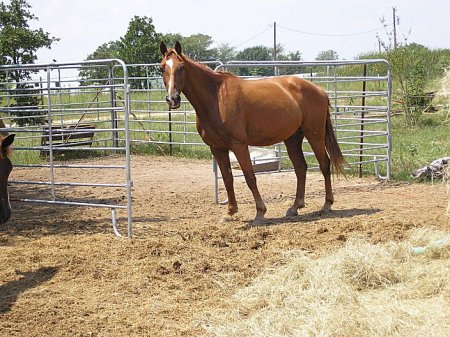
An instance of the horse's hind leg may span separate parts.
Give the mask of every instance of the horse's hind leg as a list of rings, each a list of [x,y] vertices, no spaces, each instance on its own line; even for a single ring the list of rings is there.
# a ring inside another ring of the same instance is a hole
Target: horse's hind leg
[[[306,181],[307,165],[302,149],[302,144],[304,136],[301,131],[297,131],[296,133],[284,141],[289,157],[294,167],[295,172],[297,179],[297,184],[296,195],[295,200],[293,206],[288,209],[285,216],[294,216],[298,215],[298,209],[305,207],[304,196],[305,198],[305,185]]]
[[[256,183],[256,179],[250,157],[248,146],[244,144],[235,144],[232,148],[235,155],[244,174],[245,179],[247,184],[253,195],[256,205],[257,213],[252,225],[256,226],[264,223],[264,216],[266,212],[266,207],[261,197]]]
[[[223,181],[227,192],[228,202],[228,209],[227,216],[222,217],[222,222],[226,221],[231,220],[232,215],[234,215],[238,210],[234,189],[234,185],[229,156],[229,151],[216,148],[210,147],[212,153],[217,162],[221,172]]]
[[[331,207],[334,202],[331,181],[331,164],[330,160],[326,151],[325,142],[325,136],[318,133],[314,133],[310,134],[305,130],[304,131],[305,135],[310,145],[314,152],[319,164],[320,169],[324,177],[325,183],[325,191],[326,193],[324,206],[322,208],[321,213],[331,212]]]

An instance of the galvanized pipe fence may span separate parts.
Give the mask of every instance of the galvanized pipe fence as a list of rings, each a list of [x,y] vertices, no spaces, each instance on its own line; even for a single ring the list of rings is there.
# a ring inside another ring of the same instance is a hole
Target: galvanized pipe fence
[[[122,60],[100,60],[75,63],[55,63],[42,65],[0,66],[0,117],[8,128],[0,130],[16,134],[14,146],[15,152],[13,160],[14,168],[9,181],[13,194],[18,196],[18,201],[59,205],[67,205],[106,208],[111,210],[112,226],[116,235],[120,235],[117,219],[117,211],[125,213],[127,236],[132,237],[132,228],[130,150],[129,125],[129,91],[127,69]],[[70,158],[83,158],[94,156],[114,155],[114,163],[87,164],[82,161],[66,160]],[[28,179],[14,179],[15,173],[24,170],[40,171],[41,175],[36,180]],[[104,177],[111,177],[94,181],[89,172],[93,170],[105,172]],[[122,75],[121,79],[114,78],[113,72],[114,68],[119,68]],[[85,75],[84,79],[79,77],[80,73]],[[95,189],[94,198],[90,196]]]
[[[252,61],[246,62],[237,61],[217,65],[214,69],[229,71],[249,80],[274,75],[292,75],[301,77],[322,87],[330,97],[330,111],[338,140],[345,158],[349,164],[356,167],[360,176],[365,172],[372,170],[379,179],[390,179],[390,162],[391,142],[390,129],[391,91],[392,85],[389,64],[384,60],[355,60],[353,61],[328,61],[306,62],[298,61],[256,62]],[[130,73],[152,74],[145,78],[130,76],[130,81],[145,81],[146,87],[131,88],[131,96],[132,116],[130,120],[130,131],[133,144],[144,143],[154,147],[153,152],[171,154],[175,151],[190,152],[205,156],[210,156],[195,128],[195,110],[183,96],[181,108],[170,112],[165,101],[166,92],[159,73],[159,64],[128,65]],[[252,151],[272,153],[276,162],[275,171],[292,171],[284,144],[277,144],[264,149],[252,148]],[[305,138],[304,147],[305,156],[311,169],[319,168],[314,156]],[[215,201],[218,202],[218,189],[220,177],[216,164],[213,160],[215,191]],[[267,156],[260,157],[254,156],[255,169],[258,163],[262,164],[268,161]],[[275,166],[271,165],[270,171],[263,170],[257,174],[273,172]],[[235,177],[243,175],[238,171],[234,171]]]
[[[2,130],[17,133],[15,145],[16,152],[32,158],[23,165],[17,157],[15,167],[19,169],[45,170],[49,178],[41,181],[11,180],[11,187],[23,190],[25,186],[40,186],[39,198],[19,198],[23,201],[30,202],[111,208],[114,233],[119,234],[116,211],[126,211],[127,233],[131,238],[132,233],[130,152],[165,154],[188,153],[194,157],[211,158],[209,150],[198,135],[195,125],[195,111],[184,96],[180,109],[170,111],[165,100],[166,93],[160,74],[160,64],[139,64],[125,65],[121,60],[99,60],[76,63],[57,63],[45,65],[15,66],[0,66],[0,117],[9,128]],[[330,111],[338,140],[346,160],[362,174],[372,170],[379,179],[389,179],[391,142],[390,129],[391,94],[392,86],[389,65],[385,60],[356,60],[351,61],[301,62],[230,62],[226,64],[212,61],[209,65],[212,69],[229,71],[249,80],[274,75],[294,75],[313,82],[321,87],[328,93],[330,100]],[[267,153],[261,157],[252,158],[259,175],[292,170],[284,143],[264,148],[252,148],[250,152]],[[115,164],[87,164],[64,160],[73,152],[82,157],[110,155],[116,156]],[[116,170],[117,174],[112,182],[93,182],[82,172],[90,170]],[[88,188],[105,189],[105,195],[111,195],[108,189],[113,189],[121,195],[100,202],[82,197]],[[319,168],[306,139],[303,147],[310,169]],[[213,160],[215,202],[219,201],[219,186],[220,174]],[[29,71],[31,80],[22,82],[12,80],[15,71]],[[75,182],[64,179],[69,171],[80,177]],[[32,165],[33,157],[45,156],[47,162],[35,159]],[[242,176],[239,170],[233,170],[234,177]],[[84,134],[88,139],[86,144],[82,144]],[[78,193],[71,192],[78,188],[82,190]],[[78,140],[80,144],[68,144]],[[258,163],[263,169],[257,169]]]
[[[177,152],[192,151],[204,156],[209,154],[195,127],[195,111],[187,99],[183,96],[181,107],[175,111],[169,109],[165,98],[167,94],[160,73],[160,63],[153,64],[135,64],[127,65],[131,90],[130,101],[131,106],[130,127],[131,141],[132,145],[147,145],[153,148],[152,152],[171,155]],[[202,62],[214,69],[222,64],[218,61]]]

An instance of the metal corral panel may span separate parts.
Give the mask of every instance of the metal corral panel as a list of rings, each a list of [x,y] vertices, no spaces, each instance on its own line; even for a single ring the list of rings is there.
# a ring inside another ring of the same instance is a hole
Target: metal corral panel
[[[115,233],[119,235],[116,219],[116,211],[126,212],[128,237],[132,236],[130,149],[129,126],[129,91],[127,69],[121,60],[96,60],[76,63],[57,63],[42,65],[0,66],[0,117],[8,128],[0,130],[16,134],[14,146],[15,152],[13,163],[15,170],[42,170],[41,180],[37,181],[14,179],[14,170],[10,181],[12,193],[21,201],[38,203],[110,208],[112,213],[112,222]],[[104,175],[114,177],[114,181],[91,181],[88,174],[84,173],[90,170],[116,171],[113,175]],[[110,154],[115,155],[114,165],[86,163],[77,159],[89,157],[104,156]],[[100,200],[90,197],[89,189],[104,189],[105,197]]]

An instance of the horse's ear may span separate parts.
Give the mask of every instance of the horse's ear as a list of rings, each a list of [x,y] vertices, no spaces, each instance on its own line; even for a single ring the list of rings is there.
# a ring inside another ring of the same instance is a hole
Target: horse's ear
[[[167,47],[163,41],[161,41],[160,46],[160,51],[163,56],[165,55],[167,51]]]
[[[3,140],[1,144],[2,149],[6,149],[8,147],[13,143],[15,136],[15,134],[11,134],[9,135],[5,138]]]
[[[179,41],[176,41],[175,48],[175,50],[179,56],[180,55],[182,54],[182,47]]]

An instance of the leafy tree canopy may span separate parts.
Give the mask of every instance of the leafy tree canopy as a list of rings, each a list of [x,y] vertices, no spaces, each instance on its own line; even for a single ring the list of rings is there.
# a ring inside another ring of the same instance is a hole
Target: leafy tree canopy
[[[224,63],[232,60],[235,59],[236,55],[236,51],[234,47],[227,43],[221,43],[216,49],[216,58]]]
[[[53,43],[60,40],[50,36],[50,34],[40,29],[33,30],[29,28],[28,22],[32,20],[38,20],[38,18],[29,11],[30,5],[24,0],[11,0],[10,5],[6,4],[2,1],[0,5],[0,64],[28,64],[33,63],[37,58],[36,51],[41,48],[50,48]]]
[[[167,46],[174,46],[176,41],[178,41],[182,44],[183,48],[183,53],[195,60],[200,61],[209,61],[217,59],[217,49],[210,47],[214,44],[211,36],[203,34],[195,34],[185,37],[178,33],[174,34],[167,34],[162,37]]]
[[[112,42],[105,43],[98,47],[93,53],[88,55],[87,60],[104,59],[110,59],[119,58],[120,56],[120,51],[121,45],[119,41],[110,41]]]
[[[269,61],[273,59],[272,55],[273,55],[271,48],[264,46],[260,45],[258,46],[250,47],[243,50],[237,53],[236,59],[240,61]],[[243,76],[270,76],[274,74],[273,68],[267,67],[246,67],[234,70],[238,75]]]
[[[338,55],[336,51],[329,49],[331,50],[326,50],[319,52],[315,59],[318,61],[333,60],[338,60]]]
[[[50,48],[53,43],[59,40],[41,29],[30,29],[28,22],[39,19],[29,11],[31,7],[25,0],[11,0],[9,4],[0,1],[0,64],[32,64],[37,60],[36,51],[41,48]],[[32,110],[36,108],[39,103],[37,92],[33,91],[31,85],[23,82],[30,78],[33,71],[22,69],[8,72],[8,78],[1,79],[8,81],[13,88],[14,86],[15,104],[12,113],[19,117],[14,120],[20,125],[33,124],[39,124],[44,121],[42,117],[30,117],[31,112],[27,112],[27,117],[22,117],[22,110]],[[35,115],[39,114],[38,110]]]
[[[120,39],[119,46],[119,56],[126,64],[149,63],[154,63],[159,61],[159,45],[161,34],[157,33],[153,24],[152,18],[135,16],[131,21],[128,27],[126,34]]]
[[[258,46],[250,47],[243,50],[237,53],[236,58],[237,60],[248,61],[268,61],[272,60],[272,49],[268,47],[260,45]]]
[[[147,64],[156,63],[160,61],[159,44],[162,35],[156,32],[152,18],[135,16],[130,22],[125,35],[116,41],[111,41],[100,46],[91,54],[87,55],[87,60],[116,58],[121,59],[127,64]],[[90,81],[106,83],[109,77],[108,69],[92,68],[87,68],[80,71],[81,83],[86,84]],[[130,66],[128,70],[130,77],[144,77],[146,74],[142,68]],[[130,84],[136,88],[143,87],[145,81],[139,80],[133,80]]]

